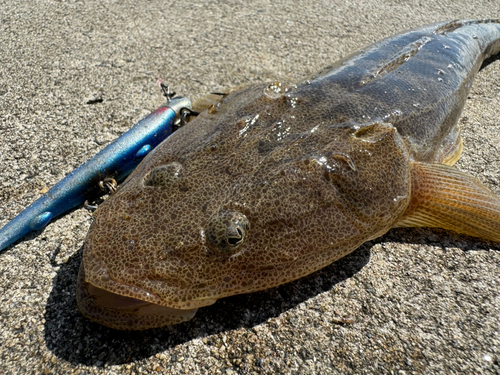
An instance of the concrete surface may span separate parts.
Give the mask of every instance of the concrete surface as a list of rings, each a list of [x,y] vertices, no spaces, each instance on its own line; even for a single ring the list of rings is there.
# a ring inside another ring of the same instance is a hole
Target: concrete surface
[[[92,215],[84,209],[76,209],[48,226],[45,230],[29,236],[0,254],[0,373],[130,374],[153,373],[178,374],[345,374],[500,373],[500,246],[440,230],[418,229],[393,230],[383,237],[365,244],[352,255],[308,277],[268,291],[224,299],[199,311],[195,319],[182,325],[139,333],[116,332],[86,320],[76,311],[75,282],[83,243]],[[445,19],[500,17],[498,0],[453,0],[265,1],[123,1],[33,0],[0,2],[0,226],[5,224],[38,197],[42,189],[55,183],[161,103],[155,81],[154,70],[179,93],[194,99],[214,90],[253,82],[299,79],[365,45],[405,29]],[[500,195],[500,102],[500,60],[479,72],[462,117],[465,152],[457,167],[470,172]],[[143,37],[143,45],[134,29],[134,18]],[[103,103],[86,104],[100,97]],[[343,317],[353,324],[341,324]]]

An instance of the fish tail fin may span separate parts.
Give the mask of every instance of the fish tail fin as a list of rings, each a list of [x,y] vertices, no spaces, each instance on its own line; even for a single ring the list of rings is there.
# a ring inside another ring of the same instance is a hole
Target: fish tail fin
[[[500,198],[483,185],[475,178],[452,167],[442,164],[432,164],[413,162],[411,170],[412,185],[411,200],[406,211],[394,227],[437,227],[454,231],[472,236],[494,241],[500,242]]]

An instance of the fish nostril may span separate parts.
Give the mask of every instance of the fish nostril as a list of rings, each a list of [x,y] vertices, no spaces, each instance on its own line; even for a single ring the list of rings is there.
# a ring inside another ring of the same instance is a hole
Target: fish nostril
[[[182,165],[177,162],[173,162],[168,164],[159,166],[153,169],[145,176],[144,181],[144,186],[167,186],[173,183],[177,179],[179,174],[182,169]]]

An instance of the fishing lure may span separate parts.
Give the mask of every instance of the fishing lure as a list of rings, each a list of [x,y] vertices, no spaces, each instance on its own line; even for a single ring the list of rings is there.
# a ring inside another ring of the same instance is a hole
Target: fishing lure
[[[105,191],[112,192],[116,189],[116,184],[124,180],[151,151],[175,131],[176,127],[186,115],[192,114],[190,100],[184,97],[173,97],[163,106],[151,113],[89,160],[73,171],[17,216],[0,230],[0,252],[31,232],[42,229],[54,218],[87,201],[93,200]]]

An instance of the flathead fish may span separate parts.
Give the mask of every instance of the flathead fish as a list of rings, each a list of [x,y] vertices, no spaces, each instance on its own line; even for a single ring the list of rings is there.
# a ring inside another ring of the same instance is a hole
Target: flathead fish
[[[350,253],[364,242],[382,235],[394,227],[421,226],[438,227],[494,241],[500,241],[500,199],[472,177],[452,167],[461,154],[462,143],[457,123],[473,79],[485,59],[500,51],[500,20],[444,22],[409,31],[383,40],[326,68],[303,83],[287,86],[278,82],[239,89],[201,103],[207,109],[151,152],[114,195],[99,207],[85,243],[78,283],[77,298],[80,311],[92,320],[116,329],[144,329],[179,323],[191,319],[198,308],[212,304],[219,298],[266,289],[303,277]]]

